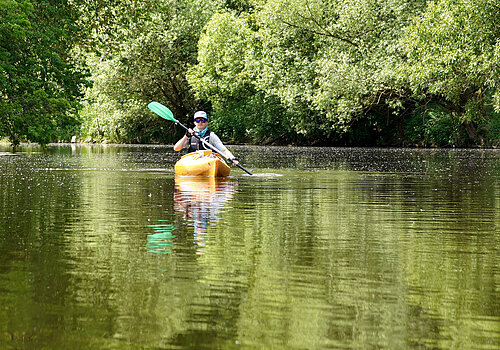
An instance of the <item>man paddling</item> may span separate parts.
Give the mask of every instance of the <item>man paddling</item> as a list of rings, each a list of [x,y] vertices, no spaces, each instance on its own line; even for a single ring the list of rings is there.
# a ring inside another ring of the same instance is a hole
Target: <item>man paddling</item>
[[[238,161],[234,156],[221,141],[219,137],[212,131],[208,127],[208,120],[207,113],[203,111],[197,111],[194,115],[195,128],[193,129],[189,128],[185,135],[174,145],[174,151],[179,151],[189,146],[188,152],[193,152],[199,150],[205,150],[210,148],[205,146],[201,140],[193,135],[196,135],[213,146],[229,159],[233,165],[239,165]]]

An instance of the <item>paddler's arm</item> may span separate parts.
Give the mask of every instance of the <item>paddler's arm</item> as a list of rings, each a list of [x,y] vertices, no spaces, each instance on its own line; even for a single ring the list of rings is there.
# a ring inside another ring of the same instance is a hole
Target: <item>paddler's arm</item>
[[[182,150],[182,149],[188,140],[189,139],[188,134],[191,134],[192,136],[193,130],[190,128],[189,128],[185,135],[174,145],[174,151],[178,151]]]
[[[225,156],[231,161],[233,165],[235,165],[239,164],[239,162],[229,150],[221,141],[219,137],[215,134],[211,132],[210,139],[210,143],[216,148]]]
[[[228,159],[232,162],[233,165],[238,165],[239,163],[238,159],[226,148],[224,152],[224,153]]]

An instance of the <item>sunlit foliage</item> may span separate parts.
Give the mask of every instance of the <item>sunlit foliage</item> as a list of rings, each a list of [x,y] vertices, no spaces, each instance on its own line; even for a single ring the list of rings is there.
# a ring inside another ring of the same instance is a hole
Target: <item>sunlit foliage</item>
[[[79,64],[71,55],[72,44],[81,37],[81,30],[73,23],[78,15],[67,1],[30,2],[26,1],[0,0],[0,136],[6,136],[14,145],[24,141],[32,141],[44,144],[52,141],[69,140],[78,123],[75,117],[79,101],[85,82],[86,73],[79,68]]]
[[[152,114],[145,106],[153,100],[167,105],[181,122],[190,123],[190,116],[198,109],[205,109],[211,116],[211,126],[228,142],[327,145],[393,145],[460,146],[500,144],[500,53],[499,6],[497,0],[306,0],[151,0],[75,1],[57,0],[39,2],[0,0],[0,137],[7,137],[11,142],[34,141],[43,143],[68,139],[77,132],[80,140],[103,142],[170,142],[179,137],[182,130]],[[88,65],[91,77],[85,76]]]
[[[191,72],[190,84],[199,96],[211,101],[217,113],[224,114],[236,101],[240,104],[251,95],[258,93],[268,97],[277,104],[274,110],[281,110],[281,114],[275,115],[275,119],[288,123],[287,140],[297,139],[294,135],[300,135],[309,143],[317,143],[319,138],[331,136],[349,130],[354,118],[362,118],[365,112],[376,105],[384,105],[383,109],[396,112],[401,103],[389,98],[387,91],[401,89],[397,84],[396,68],[403,58],[399,42],[402,31],[409,17],[421,7],[422,1],[367,1],[357,2],[315,0],[311,1],[271,0],[254,5],[256,10],[243,16],[224,14],[213,16],[200,40],[198,58],[199,63]],[[255,114],[245,127],[250,133],[264,122]]]
[[[467,131],[470,138],[474,139],[477,135],[477,127],[492,119],[499,118],[493,113],[491,105],[495,106],[496,112],[500,112],[500,26],[500,4],[495,0],[442,0],[429,3],[423,16],[416,18],[408,29],[403,39],[408,54],[408,58],[402,69],[409,85],[423,100],[431,98],[441,100],[440,104],[447,109],[454,122]]]

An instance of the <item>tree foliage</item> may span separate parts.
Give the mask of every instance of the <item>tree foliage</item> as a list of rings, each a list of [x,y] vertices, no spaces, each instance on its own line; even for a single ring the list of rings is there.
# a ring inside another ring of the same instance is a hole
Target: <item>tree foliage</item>
[[[224,13],[215,15],[207,25],[200,39],[197,65],[187,74],[191,85],[200,98],[208,99],[214,105],[216,114],[223,114],[236,103],[240,105],[251,96],[259,94],[276,103],[273,112],[282,111],[273,118],[289,125],[286,135],[289,140],[298,140],[297,135],[301,135],[303,141],[315,143],[317,139],[326,138],[349,129],[354,119],[363,117],[367,110],[379,104],[386,110],[394,110],[399,104],[391,100],[387,91],[402,89],[397,84],[396,68],[403,58],[399,40],[409,17],[422,7],[423,1],[337,1],[311,0],[307,1],[287,0],[270,0],[254,4],[254,11],[241,15]],[[245,127],[250,133],[270,119],[266,116],[252,115]],[[375,97],[384,95],[382,103]]]
[[[29,2],[25,1],[0,0],[0,135],[8,137],[13,144],[29,140],[43,144],[60,139],[68,139],[79,122],[75,119],[78,103],[85,81],[86,73],[79,68],[79,64],[71,56],[72,43],[80,37],[80,30],[73,23],[77,14],[69,3],[63,0]]]
[[[146,107],[149,101],[156,100],[169,106],[179,120],[184,121],[195,108],[200,106],[186,80],[186,71],[189,64],[194,64],[196,60],[197,44],[200,32],[217,7],[217,2],[200,0],[188,2],[176,0],[161,0],[148,7],[148,13],[144,13],[129,24],[122,26],[123,38],[115,48],[110,48],[106,55],[94,56],[92,67],[94,87],[87,93],[88,105],[86,109],[86,136],[91,139],[96,139],[93,135],[97,134],[108,140],[124,142],[144,142],[173,141],[172,132],[165,132],[174,126],[149,113]]]
[[[211,114],[211,126],[227,140],[235,142],[320,144],[461,146],[499,143],[500,107],[500,20],[497,0],[209,0],[145,0],[115,0],[104,2],[84,0],[47,0],[39,2],[0,0],[0,136],[7,136],[15,143],[25,140],[43,142],[65,139],[82,123],[81,138],[88,141],[127,142],[172,142],[182,130],[148,112],[147,104],[154,99],[168,105],[178,119],[188,124],[194,110],[203,108]],[[87,87],[79,119],[75,118],[87,77],[82,69],[87,63],[90,69],[92,87]]]
[[[441,104],[446,108],[456,124],[461,124],[473,140],[477,135],[476,127],[488,119],[497,117],[492,112],[492,103],[498,113],[500,109],[499,99],[500,87],[500,24],[500,6],[497,0],[441,0],[436,2],[430,2],[424,14],[420,17],[415,19],[402,38],[409,56],[401,68],[410,88],[424,99],[441,100]],[[453,144],[459,144],[465,142],[457,136]]]

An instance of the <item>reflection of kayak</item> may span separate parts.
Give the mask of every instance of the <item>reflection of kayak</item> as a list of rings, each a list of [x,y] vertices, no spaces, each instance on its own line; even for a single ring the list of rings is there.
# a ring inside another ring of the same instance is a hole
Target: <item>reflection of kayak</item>
[[[208,221],[216,219],[218,212],[225,206],[226,202],[232,199],[237,187],[237,182],[233,181],[227,177],[197,176],[175,176],[174,209],[179,212],[184,213],[193,221]]]
[[[230,169],[221,156],[209,150],[202,151],[199,151],[186,154],[175,164],[175,175],[196,175],[220,177],[228,176],[230,172]]]
[[[181,193],[193,195],[214,194],[219,191],[226,192],[234,192],[234,184],[232,184],[229,178],[222,178],[199,176],[175,176],[175,187],[176,191],[180,191]],[[205,205],[209,205],[206,202]]]
[[[219,218],[220,213],[226,205],[234,196],[237,186],[237,182],[232,180],[228,177],[202,176],[175,176],[174,199],[174,210],[178,213],[182,215],[187,224],[193,227],[194,231],[194,240],[197,247],[196,254],[202,254],[206,243],[206,239],[205,235],[209,225],[215,225]]]
[[[189,206],[192,209],[196,208],[210,211],[216,209],[221,208],[225,202],[232,198],[236,190],[237,183],[226,177],[196,176],[175,176],[175,183],[174,200],[176,204]]]

